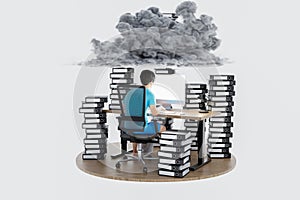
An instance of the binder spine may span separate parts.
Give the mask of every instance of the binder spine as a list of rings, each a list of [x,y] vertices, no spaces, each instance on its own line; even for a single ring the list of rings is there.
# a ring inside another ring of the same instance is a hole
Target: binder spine
[[[221,113],[216,116],[209,119],[208,138],[208,151],[210,158],[231,158],[230,148],[233,146],[229,139],[233,137],[232,128],[234,124],[232,120],[233,114],[233,105],[234,107],[233,97],[235,94],[234,88],[236,84],[236,82],[233,75],[210,75],[208,97],[208,110],[217,111]]]

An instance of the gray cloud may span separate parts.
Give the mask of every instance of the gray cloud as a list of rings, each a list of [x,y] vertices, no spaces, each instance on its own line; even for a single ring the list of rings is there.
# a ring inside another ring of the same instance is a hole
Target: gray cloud
[[[121,16],[116,27],[121,35],[111,41],[106,41],[102,42],[96,39],[91,39],[93,55],[83,64],[89,66],[109,66],[132,65],[152,64],[186,66],[198,66],[215,64],[219,65],[223,65],[223,60],[211,53],[219,47],[221,41],[216,36],[217,27],[213,22],[213,18],[206,15],[201,15],[198,19],[195,15],[197,8],[196,4],[190,1],[186,1],[178,5],[175,12],[177,16],[182,17],[183,21],[182,23],[175,20],[175,18],[169,17],[161,13],[159,8],[151,7],[146,10],[142,10],[134,15],[126,13]]]

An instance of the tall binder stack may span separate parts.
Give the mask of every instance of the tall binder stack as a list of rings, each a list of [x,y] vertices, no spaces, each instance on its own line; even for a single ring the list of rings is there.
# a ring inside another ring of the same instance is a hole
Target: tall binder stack
[[[217,111],[221,113],[216,116],[209,119],[209,125],[208,148],[208,153],[211,158],[230,158],[231,154],[229,149],[233,146],[229,139],[233,136],[231,128],[233,127],[232,116],[233,118],[233,105],[234,107],[233,97],[235,94],[234,88],[235,82],[233,75],[210,75],[209,86],[208,105],[208,109],[212,111]]]
[[[79,113],[84,113],[84,123],[82,123],[82,128],[85,129],[84,148],[86,149],[82,155],[82,159],[87,160],[100,160],[104,159],[107,152],[107,144],[108,130],[106,113],[102,112],[104,105],[108,100],[108,96],[87,96],[82,104],[82,108],[79,108]]]
[[[171,130],[167,131],[161,132],[161,136],[159,140],[160,145],[160,149],[158,152],[159,161],[158,162],[158,174],[160,175],[178,177],[182,177],[186,176],[189,172],[190,162],[190,155],[191,141],[192,143],[191,137],[191,133],[185,130]]]
[[[109,104],[109,109],[112,110],[121,110],[120,101],[120,100],[117,89],[118,85],[124,85],[133,84],[134,80],[134,68],[128,68],[118,67],[114,67],[116,68],[112,68],[112,72],[110,74],[111,82],[110,86],[111,92],[110,96],[111,102],[111,104]],[[125,89],[119,92],[121,92],[121,99],[125,96],[128,91],[128,90]]]
[[[206,108],[207,98],[206,98],[208,90],[207,91],[207,86],[206,84],[198,83],[189,83],[187,84],[186,85],[186,93],[185,104],[184,109],[193,109],[206,110]],[[197,135],[198,125],[198,121],[194,120],[185,120],[184,125],[187,131],[190,131],[192,135],[192,141],[191,150],[198,150],[198,143],[196,135]]]

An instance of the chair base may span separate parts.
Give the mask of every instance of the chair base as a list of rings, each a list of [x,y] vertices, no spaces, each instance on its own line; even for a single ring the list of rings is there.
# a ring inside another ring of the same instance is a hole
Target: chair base
[[[146,173],[147,173],[148,170],[146,165],[145,160],[158,160],[158,157],[150,157],[148,156],[152,154],[152,152],[146,153],[147,154],[142,153],[142,147],[140,142],[138,145],[138,154],[137,156],[131,155],[125,155],[122,160],[117,161],[116,165],[115,165],[118,170],[121,166],[121,162],[136,161],[141,162],[143,165],[143,172]]]

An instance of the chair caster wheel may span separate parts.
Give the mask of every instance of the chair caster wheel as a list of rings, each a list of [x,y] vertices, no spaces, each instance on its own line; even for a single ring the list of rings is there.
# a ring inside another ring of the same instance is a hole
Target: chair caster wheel
[[[121,165],[120,164],[118,161],[115,166],[115,167],[119,169]]]
[[[143,172],[146,173],[147,173],[147,167],[143,167]]]

